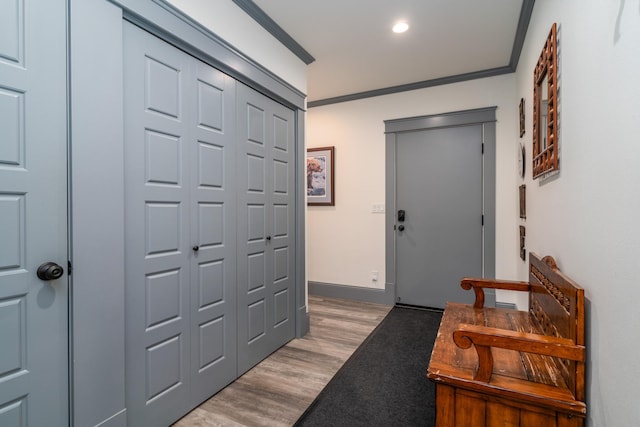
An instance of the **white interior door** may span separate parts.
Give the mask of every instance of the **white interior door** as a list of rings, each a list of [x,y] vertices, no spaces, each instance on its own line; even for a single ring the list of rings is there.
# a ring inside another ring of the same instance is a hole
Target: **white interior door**
[[[0,426],[68,426],[68,302],[67,255],[67,139],[66,116],[67,112],[66,69],[66,2],[62,0],[40,2],[25,0],[8,0],[0,2]],[[40,266],[52,262],[42,276],[45,280],[38,277],[37,272]]]

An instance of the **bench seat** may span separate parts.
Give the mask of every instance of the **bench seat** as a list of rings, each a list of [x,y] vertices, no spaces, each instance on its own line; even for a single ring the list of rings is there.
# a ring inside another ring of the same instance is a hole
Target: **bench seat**
[[[586,405],[582,402],[576,401],[573,394],[564,381],[561,372],[549,356],[519,352],[498,348],[492,349],[494,360],[499,360],[499,364],[494,362],[494,370],[490,382],[475,381],[474,376],[478,363],[476,352],[458,347],[451,337],[460,324],[474,324],[520,332],[539,333],[531,324],[528,312],[516,310],[488,308],[477,310],[468,304],[448,303],[444,313],[429,365],[428,377],[435,382],[439,382],[483,393],[497,393],[523,403],[555,408],[559,410],[583,416],[586,411]]]
[[[578,298],[565,298],[552,295],[553,304],[546,300],[548,295],[542,295],[538,286],[546,281],[549,289],[549,283],[557,282],[555,260],[552,266],[547,266],[532,253],[534,265],[531,282],[494,282],[495,287],[528,290],[535,300],[531,304],[536,310],[523,311],[500,308],[483,307],[482,287],[491,287],[484,281],[474,288],[478,297],[475,306],[450,302],[445,308],[427,372],[428,378],[436,383],[436,425],[440,427],[466,426],[539,426],[578,427],[583,425],[587,409],[584,400],[584,356],[583,333],[575,333],[584,324],[582,319],[578,322],[568,312],[561,315],[543,315],[546,331],[538,319],[542,306],[553,314],[558,299],[571,311],[574,300],[583,305],[582,290],[571,283],[578,291]],[[467,290],[475,279],[465,279],[463,285]],[[573,325],[571,331],[564,324]],[[564,289],[562,283],[555,289]],[[579,308],[582,316],[583,306]]]

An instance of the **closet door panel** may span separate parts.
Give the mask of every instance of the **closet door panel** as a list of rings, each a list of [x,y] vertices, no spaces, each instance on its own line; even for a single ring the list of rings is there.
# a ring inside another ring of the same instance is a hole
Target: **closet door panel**
[[[295,167],[295,134],[294,115],[293,111],[272,101],[269,118],[271,122],[271,133],[273,140],[270,146],[270,154],[272,169],[272,186],[270,194],[271,223],[273,259],[273,274],[270,285],[274,301],[273,310],[274,316],[272,328],[276,343],[284,343],[291,339],[295,332],[294,306],[295,302],[294,293],[295,287],[294,272],[295,257],[294,222],[295,202],[295,183],[294,179]]]
[[[237,117],[238,140],[237,163],[238,207],[238,227],[237,231],[238,247],[238,284],[238,376],[262,359],[261,355],[268,351],[268,308],[270,304],[266,285],[270,261],[267,249],[267,186],[268,182],[267,137],[267,113],[261,99],[255,97],[253,92],[242,84],[238,84],[237,91],[238,112]]]
[[[190,341],[189,320],[190,252],[188,139],[189,125],[185,117],[184,93],[189,84],[189,60],[187,56],[126,23],[125,28],[125,199],[125,241],[126,379],[129,425],[168,425],[189,407],[189,381],[188,374]]]
[[[238,110],[238,234],[238,373],[242,374],[278,348],[294,337],[293,230],[293,204],[295,199],[293,177],[294,135],[293,112],[270,99],[239,83],[237,99]]]
[[[190,100],[194,109],[191,118],[190,150],[191,190],[191,237],[192,241],[191,288],[191,402],[197,404],[209,397],[236,378],[237,347],[236,342],[236,234],[235,159],[235,80],[205,64],[193,59],[195,97]]]

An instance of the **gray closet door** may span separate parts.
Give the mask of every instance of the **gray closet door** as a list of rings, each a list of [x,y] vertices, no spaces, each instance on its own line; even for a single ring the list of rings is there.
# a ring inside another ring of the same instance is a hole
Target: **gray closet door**
[[[69,424],[68,403],[68,328],[67,225],[67,132],[66,1],[0,1],[0,426],[65,426]],[[40,280],[37,275],[38,267],[45,262],[54,262],[63,268],[61,277],[48,281]]]
[[[126,347],[128,424],[137,426],[168,425],[235,378],[236,369],[235,228],[235,192],[232,165],[234,161],[234,80],[130,24],[125,24],[125,192],[126,246],[125,250],[126,298]]]
[[[398,221],[405,229],[396,231],[396,266],[397,296],[399,302],[414,305],[443,308],[447,301],[472,302],[474,295],[460,288],[460,279],[466,276],[482,277],[483,235],[482,217],[483,211],[483,185],[482,124],[399,133],[397,137],[396,204],[398,210],[404,210],[406,214],[404,222]]]
[[[295,186],[294,177],[295,131],[293,111],[243,85],[238,83],[238,175],[238,371],[240,375],[294,337],[294,319],[294,234]]]
[[[237,350],[236,342],[237,308],[236,285],[236,192],[234,163],[235,159],[235,80],[208,65],[193,59],[195,74],[195,92],[184,98],[195,106],[195,114],[189,120],[191,124],[190,144],[191,196],[191,237],[193,256],[191,264],[191,379],[191,402],[197,404],[206,399],[236,378]]]

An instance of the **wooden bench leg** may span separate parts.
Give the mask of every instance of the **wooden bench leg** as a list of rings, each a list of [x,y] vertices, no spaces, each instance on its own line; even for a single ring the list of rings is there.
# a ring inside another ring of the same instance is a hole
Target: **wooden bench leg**
[[[558,414],[558,427],[583,427],[584,425],[584,419],[580,417],[576,417],[576,416],[571,417],[565,414]]]
[[[436,427],[455,427],[455,390],[453,387],[442,384],[436,384]]]

